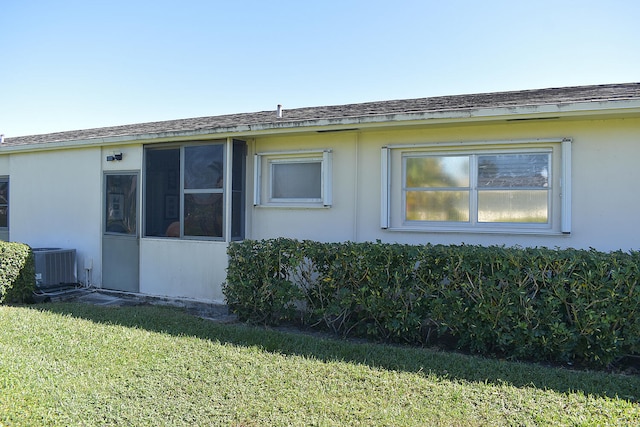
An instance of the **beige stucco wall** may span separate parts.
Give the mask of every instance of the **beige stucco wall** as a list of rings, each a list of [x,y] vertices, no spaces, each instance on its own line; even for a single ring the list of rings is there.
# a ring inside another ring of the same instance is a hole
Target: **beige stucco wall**
[[[640,158],[640,120],[615,121],[615,128],[605,121],[592,121],[575,131],[576,136],[573,153],[573,233],[568,245],[585,248],[592,247],[603,250],[628,249],[640,249],[640,193],[637,188],[640,178],[640,168],[637,163]]]
[[[640,169],[636,165],[640,152],[640,119],[618,119],[614,120],[560,120],[505,122],[498,124],[443,126],[381,131],[367,131],[264,138],[256,139],[255,150],[261,152],[294,149],[333,149],[333,185],[334,205],[329,209],[321,210],[257,207],[252,210],[252,237],[257,239],[282,236],[328,241],[338,240],[401,242],[414,244],[431,243],[502,245],[595,248],[602,250],[629,249],[640,249],[640,227],[637,223],[640,201],[636,185],[640,178]],[[389,144],[415,144],[439,142],[459,142],[533,139],[572,138],[572,235],[479,233],[461,232],[412,232],[384,230],[380,228],[380,152],[382,147]]]

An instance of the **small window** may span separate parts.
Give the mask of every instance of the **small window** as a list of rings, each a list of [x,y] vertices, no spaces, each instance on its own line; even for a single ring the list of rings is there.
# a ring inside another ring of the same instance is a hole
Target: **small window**
[[[326,207],[331,205],[331,151],[319,152],[264,153],[255,155],[256,181],[254,205],[287,206],[315,206]]]
[[[270,192],[270,201],[301,201],[320,202],[322,197],[322,181],[321,177],[322,159],[309,159],[311,160],[293,161],[289,161],[277,160],[270,163],[271,169]]]

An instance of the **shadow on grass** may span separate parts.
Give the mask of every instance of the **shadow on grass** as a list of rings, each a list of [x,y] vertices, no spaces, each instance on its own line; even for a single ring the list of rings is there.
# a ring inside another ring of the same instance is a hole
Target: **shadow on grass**
[[[33,308],[105,324],[112,324],[178,336],[191,336],[226,344],[255,347],[274,353],[299,356],[325,361],[341,361],[366,365],[377,368],[430,375],[453,380],[528,387],[565,393],[577,392],[602,397],[619,398],[632,402],[640,401],[640,376],[611,374],[603,372],[577,371],[534,364],[510,362],[421,348],[354,342],[291,331],[248,326],[241,324],[222,324],[202,319],[175,308],[153,306],[107,307],[76,303],[52,303],[32,306]]]

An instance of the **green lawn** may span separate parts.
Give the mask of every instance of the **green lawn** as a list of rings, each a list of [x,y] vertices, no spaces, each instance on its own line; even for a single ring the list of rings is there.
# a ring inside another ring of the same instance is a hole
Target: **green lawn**
[[[391,425],[460,426],[539,425],[640,425],[640,377],[545,368],[541,366],[498,361],[422,349],[345,342],[238,325],[223,325],[196,318],[176,309],[149,306],[114,308],[62,303],[27,307],[0,306],[0,425],[36,426],[41,425],[181,425],[266,426],[289,425]]]

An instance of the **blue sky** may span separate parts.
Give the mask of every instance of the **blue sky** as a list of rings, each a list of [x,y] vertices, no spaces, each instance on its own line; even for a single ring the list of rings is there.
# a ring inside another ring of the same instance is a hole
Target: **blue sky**
[[[202,1],[0,0],[0,132],[8,137],[151,121],[276,109],[277,103],[287,108],[341,104],[381,100],[565,86],[640,81],[640,3],[636,0],[539,0],[431,1],[326,0]]]

